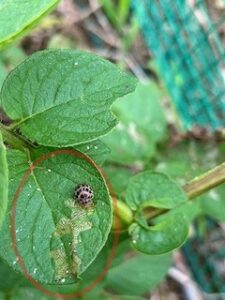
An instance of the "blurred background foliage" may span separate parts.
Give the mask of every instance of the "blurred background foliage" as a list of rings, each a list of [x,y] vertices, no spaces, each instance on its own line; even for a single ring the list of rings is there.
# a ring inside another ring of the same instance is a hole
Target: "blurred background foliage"
[[[182,186],[189,180],[223,161],[225,156],[225,133],[222,127],[212,131],[207,125],[203,127],[191,120],[192,126],[182,126],[185,113],[181,114],[173,91],[174,87],[167,86],[174,81],[164,74],[156,51],[152,51],[154,40],[146,40],[146,34],[140,21],[135,16],[134,6],[131,0],[65,0],[60,2],[54,11],[43,19],[28,33],[0,51],[0,86],[9,72],[33,52],[49,48],[78,48],[94,52],[110,60],[137,77],[140,81],[135,92],[117,101],[111,108],[120,121],[115,129],[109,134],[101,139],[110,150],[104,165],[104,169],[119,199],[124,200],[124,192],[130,177],[140,171],[150,169],[168,174]],[[219,249],[224,248],[225,226],[225,189],[224,185],[205,194],[189,204],[185,209],[195,221],[190,236],[190,243],[181,250],[172,255],[152,256],[136,253],[129,245],[127,232],[120,236],[121,241],[112,268],[99,286],[81,299],[106,299],[119,300],[168,299],[211,299],[208,293],[217,293],[214,299],[220,299],[225,284],[224,253]],[[25,279],[20,277],[7,267],[4,262],[0,262],[0,299],[8,300],[33,299],[51,299],[33,288]],[[81,288],[89,284],[102,269],[111,245],[110,239],[79,285],[63,288],[67,291]],[[221,20],[225,14],[225,3],[220,0],[215,1],[204,1],[206,6],[217,20]],[[177,85],[182,84],[183,75],[175,66],[171,73]],[[216,28],[224,46],[225,32],[224,23],[220,21],[220,25]],[[222,281],[216,286],[210,286],[210,282],[215,275]],[[10,124],[10,120],[0,110],[0,117],[4,124]],[[199,273],[201,268],[206,268],[207,277]],[[211,267],[207,265],[208,256],[212,256]],[[159,22],[169,25],[162,16]],[[200,288],[196,288],[193,278],[199,283]],[[197,16],[201,25],[201,15]]]

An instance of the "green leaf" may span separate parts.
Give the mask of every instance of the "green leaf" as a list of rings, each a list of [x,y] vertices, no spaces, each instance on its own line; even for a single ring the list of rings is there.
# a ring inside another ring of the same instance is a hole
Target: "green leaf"
[[[20,63],[27,57],[23,49],[18,46],[14,46],[14,47],[7,48],[1,51],[0,53],[0,57],[1,61],[5,64],[6,68],[8,71],[15,67]]]
[[[7,75],[7,72],[5,67],[2,61],[0,59],[0,87],[1,87]]]
[[[96,141],[89,142],[84,144],[78,145],[74,147],[70,147],[67,149],[77,150],[85,154],[91,158],[94,162],[100,166],[104,163],[110,152],[109,148],[103,143],[99,140],[94,140]],[[46,152],[57,150],[58,148],[45,147],[39,146],[36,151],[38,153],[43,154]]]
[[[7,292],[11,292],[9,291],[14,290],[18,287],[21,286],[25,286],[29,285],[29,282],[25,280],[26,279],[22,276],[13,271],[9,266],[2,261],[0,259],[0,291]]]
[[[8,170],[6,154],[6,149],[3,143],[1,131],[0,132],[0,227],[2,223],[5,216],[7,206],[8,198]]]
[[[106,243],[101,251],[93,262],[84,273],[82,273],[79,279],[80,279],[77,283],[73,284],[66,285],[60,286],[59,285],[55,286],[47,286],[47,288],[53,291],[58,293],[59,292],[65,294],[77,292],[89,287],[93,284],[98,277],[103,271],[107,264],[107,262],[112,252],[112,242],[111,235],[109,235],[109,237]],[[105,283],[105,278],[102,278],[102,279],[94,289],[93,288],[94,293],[101,291]]]
[[[206,194],[200,197],[199,198],[200,205],[201,209],[201,213],[203,213],[217,220],[221,221],[225,221],[225,188],[224,184],[212,190],[211,190]]]
[[[132,246],[139,251],[151,255],[157,255],[167,253],[181,246],[185,241],[187,237],[188,233],[188,223],[185,216],[181,211],[177,213],[168,213],[166,217],[161,221],[155,225],[145,228],[141,226],[137,223],[132,224],[129,229],[129,233],[131,237]]]
[[[35,53],[13,71],[7,78],[3,86],[1,94],[1,99],[2,107],[10,118],[16,122],[13,125],[15,130],[20,130],[23,135],[41,145],[58,147],[76,145],[90,141],[109,132],[116,125],[116,120],[110,110],[111,105],[115,99],[135,90],[136,80],[120,70],[114,65],[107,61],[93,54],[66,49],[55,49]]]
[[[176,207],[180,203],[187,201],[187,197],[185,193],[182,188],[178,186],[175,182],[166,175],[160,173],[149,171],[144,171],[132,177],[129,181],[125,197],[125,200],[132,210],[137,210],[143,207],[153,207],[169,209]]]
[[[54,300],[55,298],[49,296],[43,295],[43,293],[37,289],[30,287],[21,287],[21,288],[14,290],[10,295],[10,300],[23,300],[27,299],[34,300]]]
[[[16,235],[18,248],[28,271],[37,281],[48,284],[54,284],[58,283],[65,284],[75,282],[93,261],[106,242],[112,223],[112,205],[105,182],[97,170],[83,159],[64,154],[60,154],[43,161],[32,173],[28,178],[17,202],[16,217]],[[5,260],[17,271],[21,271],[11,246],[10,227],[10,211],[12,207],[12,199],[24,173],[28,168],[30,162],[38,158],[42,153],[43,149],[38,149],[28,158],[25,153],[15,150],[8,151],[9,179],[9,203],[8,214],[0,232],[0,255]],[[94,192],[94,206],[89,208],[82,208],[72,199],[75,187],[83,183],[90,184]]]
[[[8,72],[15,67],[20,63],[26,58],[26,56],[22,49],[18,47],[14,47],[12,48],[8,48],[3,51],[0,52],[0,90],[4,81],[7,76]]]
[[[35,24],[36,24],[39,19],[51,11],[55,6],[58,2],[58,0],[41,0],[37,1],[33,0],[28,1],[14,0],[15,1],[7,0],[3,0],[0,4],[0,29],[1,27],[0,36],[0,47],[12,41]]]
[[[188,223],[191,224],[194,219],[202,213],[200,202],[196,199],[193,201],[188,201],[183,204],[180,207],[179,205],[179,209],[181,212],[185,217]],[[178,211],[178,209],[175,210]]]
[[[157,143],[161,141],[165,138],[166,128],[166,120],[160,105],[160,101],[162,97],[161,91],[157,85],[152,82],[146,85],[139,83],[135,92],[124,97],[113,105],[113,111],[120,121],[116,128],[108,135],[103,138],[104,143],[111,149],[111,154],[109,159],[112,161],[127,165],[132,164],[136,164],[145,162],[150,158],[154,156]]]
[[[79,145],[78,145],[74,148],[84,153],[94,160],[97,164],[101,166],[105,161],[110,153],[110,149],[102,142],[100,140],[96,140],[91,142]]]
[[[107,275],[106,279],[107,283],[106,287],[112,291],[117,293],[121,295],[143,295],[151,290],[156,287],[166,274],[171,263],[171,256],[169,255],[151,256],[143,254],[138,254],[133,251],[128,254],[120,264],[115,267],[110,269]]]
[[[111,165],[107,165],[103,167],[106,174],[110,181],[110,183],[117,194],[119,198],[123,197],[128,183],[129,179],[132,175],[131,171],[127,168]]]
[[[188,224],[186,216],[182,212],[182,210],[177,210],[171,211],[162,217],[157,219],[157,221],[155,225],[148,226],[147,219],[145,221],[144,208],[151,208],[172,209],[176,208],[187,201],[187,197],[185,193],[174,181],[164,174],[148,171],[144,171],[132,177],[129,182],[125,196],[125,200],[126,202],[132,210],[136,211],[136,219],[137,223],[133,223],[129,228],[129,232],[132,241],[132,245],[138,250],[146,254],[155,255],[166,253],[182,245],[186,238],[188,233]]]

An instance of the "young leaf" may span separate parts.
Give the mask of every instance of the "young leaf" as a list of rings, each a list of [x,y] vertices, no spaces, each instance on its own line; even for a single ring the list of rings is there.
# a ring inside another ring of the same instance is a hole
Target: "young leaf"
[[[3,143],[1,131],[0,132],[0,227],[2,223],[5,216],[7,206],[8,198],[8,170],[6,154],[6,149]]]
[[[35,53],[13,71],[6,79],[1,92],[1,104],[6,113],[14,122],[14,130],[19,129],[25,137],[42,145],[58,147],[76,145],[90,141],[109,132],[116,125],[116,120],[110,110],[111,105],[115,99],[135,90],[136,81],[134,78],[119,70],[116,66],[93,54],[66,49],[54,49]]]
[[[179,204],[183,202],[187,201],[187,197],[185,193],[182,188],[177,185],[174,181],[164,174],[150,171],[144,171],[132,177],[129,181],[125,197],[127,203],[132,210],[137,210],[144,206],[169,209],[176,207]]]
[[[83,159],[64,154],[60,154],[45,160],[33,170],[32,174],[28,178],[21,192],[17,202],[15,223],[16,231],[17,247],[28,271],[33,278],[42,283],[50,284],[75,282],[78,278],[93,261],[106,242],[112,223],[112,209],[111,202],[105,182],[99,172],[89,163]],[[15,150],[8,151],[9,177],[9,212],[12,207],[12,200],[23,175],[29,166],[28,161],[37,159],[41,154],[40,148],[28,158],[25,153]],[[16,271],[21,271],[11,245],[10,226],[10,212],[3,224],[0,234],[0,254]],[[84,208],[79,205],[73,199],[74,190],[76,186],[85,183],[89,184],[94,192],[94,207]]]
[[[129,232],[132,241],[132,245],[138,250],[146,254],[155,255],[166,253],[182,245],[186,238],[188,233],[188,223],[184,214],[180,211],[173,210],[157,220],[156,224],[148,226],[148,224],[143,213],[143,209],[147,207],[170,209],[176,208],[179,205],[187,201],[187,197],[183,190],[172,180],[164,174],[149,171],[145,171],[132,177],[129,182],[125,196],[125,200],[130,207],[136,212],[136,219],[137,223],[133,223],[129,228]]]
[[[57,0],[41,0],[37,1],[33,0],[27,1],[15,0],[13,1],[9,0],[5,0],[0,2],[0,29],[1,27],[0,36],[0,47],[10,42],[34,25],[40,18],[48,13],[52,10],[59,1]]]
[[[181,213],[174,214],[169,213],[163,220],[155,225],[152,225],[147,228],[142,227],[140,224],[136,223],[132,224],[129,229],[129,233],[131,237],[131,242],[133,247],[139,251],[151,255],[155,255],[164,254],[169,252],[181,246],[185,241],[187,237],[188,233],[188,224],[185,215]]]

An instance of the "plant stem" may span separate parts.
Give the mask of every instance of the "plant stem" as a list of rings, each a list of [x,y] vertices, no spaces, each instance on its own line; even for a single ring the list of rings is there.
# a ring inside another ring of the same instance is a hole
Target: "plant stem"
[[[183,188],[184,190],[187,194],[189,199],[192,199],[199,196],[204,193],[217,186],[220,185],[225,182],[225,163],[222,163],[222,164],[197,177],[192,180],[186,184]]]
[[[118,212],[118,216],[123,223],[127,224],[131,224],[133,220],[133,214],[130,208],[123,202],[119,200],[117,200],[117,204],[116,202]]]
[[[19,150],[23,150],[23,152],[25,148],[30,148],[30,145],[24,140],[8,129],[2,124],[0,122],[0,130],[2,134],[3,138],[3,141],[7,143],[13,147],[14,148]]]
[[[193,179],[185,185],[184,184],[183,188],[187,195],[189,200],[191,200],[203,194],[213,188],[224,183],[225,183],[225,163],[222,163],[222,164]],[[152,219],[169,211],[168,209],[162,209],[150,207],[146,209],[144,213],[146,218],[148,220]]]
[[[189,200],[197,197],[203,194],[213,188],[225,182],[225,162],[220,165],[195,178],[186,184],[183,188],[187,195]],[[132,212],[128,206],[123,202],[117,200],[117,205],[118,211],[115,217],[118,217],[123,223],[127,225],[131,224],[133,220],[133,216]],[[143,212],[147,220],[152,219],[169,211],[167,209],[162,209],[150,207]]]

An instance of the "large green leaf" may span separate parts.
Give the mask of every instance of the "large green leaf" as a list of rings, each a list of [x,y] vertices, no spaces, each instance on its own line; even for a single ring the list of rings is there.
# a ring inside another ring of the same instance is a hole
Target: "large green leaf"
[[[61,154],[43,161],[31,174],[20,194],[17,204],[15,225],[16,229],[17,246],[23,259],[29,273],[37,280],[41,282],[50,284],[75,282],[77,277],[82,274],[95,258],[106,242],[112,223],[112,208],[110,199],[106,185],[99,172],[89,163],[83,159],[63,154]],[[10,211],[12,207],[12,200],[19,183],[24,173],[29,167],[29,162],[38,158],[42,153],[43,149],[38,149],[28,158],[25,153],[15,150],[8,150],[9,177],[9,203],[8,214],[0,232],[0,255],[16,270],[21,271],[11,245],[10,228]],[[72,200],[74,189],[77,185],[82,183],[86,183],[90,184],[94,192],[94,206],[87,209],[81,207]]]
[[[149,84],[143,84],[139,83],[135,92],[124,97],[113,105],[113,111],[119,120],[119,123],[115,129],[108,135],[102,139],[111,150],[110,160],[126,165],[143,162],[154,156],[157,143],[164,139],[166,132],[166,120],[161,106],[160,101],[163,96],[159,87],[151,81]]]
[[[146,254],[155,255],[166,253],[182,245],[186,238],[188,233],[188,224],[186,216],[180,208],[176,211],[179,206],[187,201],[187,197],[183,190],[172,180],[167,176],[163,174],[149,171],[144,171],[132,177],[129,182],[125,196],[125,200],[131,209],[135,211],[135,216],[136,222],[132,224],[129,229],[132,245],[138,250]],[[145,208],[175,209],[159,218],[155,222],[149,225],[145,216],[144,210]]]
[[[66,49],[62,50],[56,49],[36,53],[15,69],[7,78],[3,86],[1,94],[1,104],[6,113],[14,122],[14,130],[19,129],[25,137],[42,145],[60,147],[80,144],[92,140],[109,132],[116,125],[116,120],[110,110],[110,106],[115,99],[135,90],[136,80],[120,70],[114,65],[93,54]]]
[[[54,8],[59,1],[57,0],[41,0],[37,1],[33,0],[13,0],[15,1],[8,0],[4,0],[0,2],[0,29],[1,27],[0,36],[0,47],[10,42],[34,25],[41,17],[45,15]]]
[[[6,154],[6,149],[3,143],[1,131],[0,132],[0,227],[5,216],[7,206],[8,198],[8,170]]]

